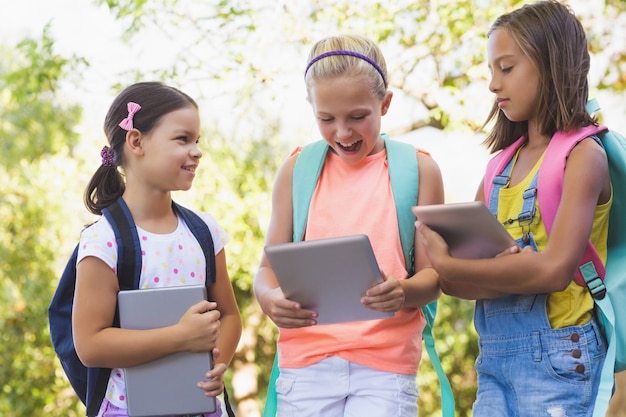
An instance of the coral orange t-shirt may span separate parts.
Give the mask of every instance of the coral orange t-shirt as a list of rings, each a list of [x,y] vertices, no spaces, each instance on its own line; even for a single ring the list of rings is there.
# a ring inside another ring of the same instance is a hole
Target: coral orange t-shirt
[[[311,202],[305,236],[307,240],[354,234],[364,234],[368,235],[381,270],[387,275],[406,280],[407,276],[400,239],[397,217],[391,186],[385,150],[367,157],[360,163],[355,165],[345,164],[334,152],[328,152]],[[283,368],[300,368],[314,364],[327,357],[335,355],[347,360],[383,371],[409,375],[416,373],[421,356],[422,344],[421,333],[426,322],[420,308],[404,308],[388,319],[324,325],[293,329],[281,328],[278,342],[279,366]]]

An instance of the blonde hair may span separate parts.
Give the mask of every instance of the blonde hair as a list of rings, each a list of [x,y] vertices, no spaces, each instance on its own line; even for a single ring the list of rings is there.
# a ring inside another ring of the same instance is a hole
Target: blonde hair
[[[305,73],[305,83],[308,92],[313,83],[320,80],[325,80],[343,76],[349,76],[353,77],[364,76],[368,77],[371,93],[381,98],[385,96],[387,89],[387,74],[386,63],[380,48],[371,40],[361,35],[339,35],[325,38],[318,41],[311,49],[308,59],[309,64]],[[321,59],[316,59],[320,56],[333,51],[353,52],[370,59],[369,60],[349,54],[326,55]]]

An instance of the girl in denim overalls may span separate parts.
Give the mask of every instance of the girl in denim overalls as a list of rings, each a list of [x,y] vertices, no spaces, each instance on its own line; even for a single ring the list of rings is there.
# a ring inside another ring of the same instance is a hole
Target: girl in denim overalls
[[[596,122],[585,111],[588,92],[587,78],[590,60],[584,31],[581,24],[566,6],[552,1],[544,1],[523,7],[497,19],[488,34],[488,62],[491,73],[490,91],[495,94],[495,102],[488,120],[495,122],[485,142],[493,152],[504,149],[523,135],[526,141],[491,187],[480,184],[476,199],[486,203],[519,244],[494,258],[473,260],[452,258],[441,237],[423,225],[417,224],[433,266],[438,271],[442,290],[450,295],[476,300],[475,326],[479,336],[480,354],[476,362],[478,381],[477,398],[473,408],[473,417],[518,416],[535,417],[539,416],[568,417],[592,415],[602,366],[606,353],[606,345],[593,314],[594,302],[588,290],[572,280],[587,241],[591,240],[600,255],[605,259],[609,209],[612,201],[606,153],[592,138],[584,139],[572,150],[566,164],[561,201],[550,236],[546,232],[536,198],[536,176],[542,165],[552,163],[542,159],[548,143],[557,131],[571,131]],[[488,195],[484,195],[485,188],[493,189]]]

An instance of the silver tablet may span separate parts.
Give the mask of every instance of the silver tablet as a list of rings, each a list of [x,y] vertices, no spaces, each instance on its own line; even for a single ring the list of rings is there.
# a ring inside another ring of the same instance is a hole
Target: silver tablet
[[[371,286],[382,281],[382,276],[371,246],[369,239],[365,234],[332,238],[311,240],[265,246],[265,252],[284,294],[287,299],[299,302],[303,308],[317,311],[319,315],[317,320],[318,324],[326,324],[377,319],[392,317],[394,313],[384,313],[366,308],[360,303],[360,299]]]
[[[449,246],[451,255],[458,258],[474,259],[483,258],[491,258],[517,243],[504,227],[488,209],[483,202],[476,201],[474,202],[416,206],[412,208],[413,212],[418,220],[440,234]]]
[[[210,352],[178,352],[138,366],[124,369],[127,395],[128,412],[130,417],[185,415],[196,415],[216,411],[216,399],[205,395],[204,391],[196,386],[197,382],[206,379],[205,374],[212,366],[212,356]],[[117,294],[120,319],[120,327],[139,330],[164,327],[176,324],[189,307],[207,298],[205,285],[183,286],[156,288],[121,291]]]

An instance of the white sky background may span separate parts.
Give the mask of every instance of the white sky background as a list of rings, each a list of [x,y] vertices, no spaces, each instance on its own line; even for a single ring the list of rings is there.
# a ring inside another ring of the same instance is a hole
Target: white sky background
[[[86,58],[91,64],[83,74],[84,79],[79,86],[68,86],[66,94],[68,101],[81,103],[84,108],[84,122],[78,131],[83,134],[85,151],[94,153],[94,159],[98,158],[100,147],[106,142],[101,129],[104,116],[114,96],[110,89],[111,85],[117,82],[124,84],[131,81],[121,78],[120,74],[141,64],[145,68],[163,67],[163,62],[172,61],[180,47],[156,33],[143,33],[129,45],[123,43],[118,39],[123,32],[123,25],[115,20],[106,7],[95,6],[90,0],[0,0],[0,43],[12,45],[27,37],[39,39],[45,24],[51,23],[50,35],[56,42],[55,52],[64,56],[76,55]],[[398,138],[412,143],[429,151],[440,166],[444,179],[447,202],[473,200],[476,189],[480,181],[488,155],[480,143],[484,137],[469,135],[465,133],[443,133],[435,129],[426,128]],[[294,136],[294,143],[305,143],[317,137],[317,131],[308,105],[300,72],[296,71],[288,82],[294,82],[294,88],[284,92],[279,100],[283,101],[280,111],[289,110],[285,117],[296,121],[291,128],[287,127],[287,136]],[[606,124],[626,134],[626,113],[623,98],[601,95],[600,99]],[[383,131],[401,125],[407,121],[411,111],[396,93],[389,114],[383,118]],[[228,107],[210,102],[212,117],[228,117]],[[571,1],[576,13],[583,12],[582,8],[589,6],[587,0]],[[485,116],[489,108],[491,96],[484,85],[486,102]],[[177,28],[176,35],[178,39],[185,37],[184,28]],[[192,96],[197,97],[190,83],[190,88],[179,86]],[[304,57],[297,56],[295,68],[299,67]],[[201,110],[207,111],[205,103],[201,103]]]

